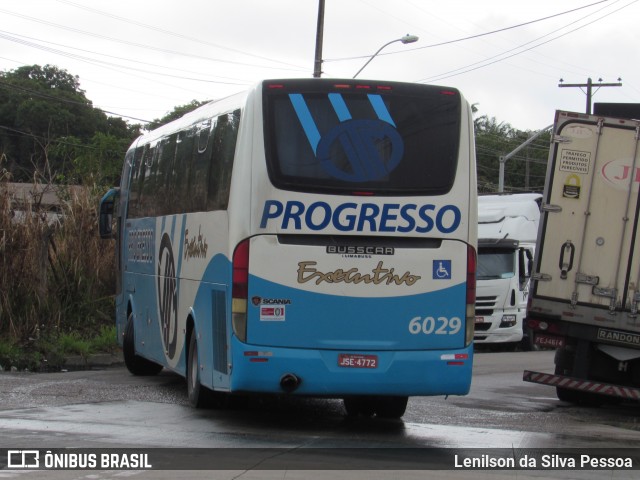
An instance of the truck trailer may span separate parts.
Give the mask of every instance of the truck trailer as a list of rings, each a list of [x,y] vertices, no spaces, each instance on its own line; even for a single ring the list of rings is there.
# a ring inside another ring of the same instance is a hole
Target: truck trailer
[[[534,344],[556,349],[554,374],[525,370],[523,379],[527,381],[555,386],[559,400],[576,403],[599,404],[611,399],[640,400],[640,237],[638,233],[640,218],[640,160],[639,155],[640,121],[559,111],[556,115],[549,158],[526,325],[532,330]]]
[[[478,197],[478,250],[476,310],[474,342],[478,344],[495,344],[516,346],[529,338],[523,331],[523,322],[525,315],[529,289],[529,282],[535,250],[535,246],[540,216],[540,206],[542,195],[533,193],[489,195]]]

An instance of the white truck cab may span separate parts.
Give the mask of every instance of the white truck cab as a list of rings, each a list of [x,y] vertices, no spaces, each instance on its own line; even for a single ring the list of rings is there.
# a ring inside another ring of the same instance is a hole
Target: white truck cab
[[[515,344],[523,340],[523,319],[525,318],[531,268],[534,256],[540,213],[540,204],[542,195],[533,193],[522,194],[488,195],[478,197],[478,252],[476,309],[474,341],[478,344]]]

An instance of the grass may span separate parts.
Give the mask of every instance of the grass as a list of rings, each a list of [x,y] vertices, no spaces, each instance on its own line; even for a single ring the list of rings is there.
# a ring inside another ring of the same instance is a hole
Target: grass
[[[58,371],[63,367],[65,357],[79,355],[85,358],[97,353],[115,353],[119,348],[116,339],[116,326],[107,327],[103,326],[95,337],[83,337],[77,333],[64,333],[54,337],[49,336],[45,338],[33,339],[27,344],[19,344],[5,340],[0,340],[0,367],[6,371],[15,366],[18,370],[39,371]]]
[[[59,200],[59,216],[53,221],[47,206],[42,204],[42,197],[16,198],[16,193],[11,191],[8,174],[0,169],[0,286],[0,365],[5,368],[13,367],[32,370],[56,370],[63,365],[64,357],[70,355],[86,356],[98,352],[112,352],[117,348],[114,321],[114,291],[115,285],[114,242],[101,240],[98,235],[97,218],[98,203],[104,189],[99,187],[76,189],[47,185],[45,189],[57,189]]]

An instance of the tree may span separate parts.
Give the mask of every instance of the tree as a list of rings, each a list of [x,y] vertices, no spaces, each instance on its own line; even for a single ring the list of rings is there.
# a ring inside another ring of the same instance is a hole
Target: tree
[[[0,72],[0,157],[6,158],[9,172],[15,181],[33,181],[35,175],[44,176],[44,181],[51,182],[58,178],[71,177],[76,163],[69,155],[69,143],[71,139],[75,149],[85,147],[87,152],[94,148],[95,134],[100,133],[127,141],[118,144],[118,157],[123,158],[128,143],[139,133],[140,125],[129,126],[121,119],[107,117],[105,113],[94,107],[80,87],[79,78],[51,65],[34,65],[21,67],[9,72]]]
[[[148,130],[152,130],[179,118],[201,106],[209,102],[206,101],[199,101],[194,99],[188,104],[183,105],[174,107],[173,111],[169,113],[160,119],[156,119],[147,126]]]
[[[489,117],[485,115],[474,120],[475,132],[478,185],[479,193],[490,193],[498,191],[499,169],[499,157],[509,153],[529,138],[532,133],[518,130],[514,128],[508,123],[497,121],[495,117]],[[544,135],[509,161],[505,166],[505,191],[542,191],[544,184],[548,151],[549,135]]]

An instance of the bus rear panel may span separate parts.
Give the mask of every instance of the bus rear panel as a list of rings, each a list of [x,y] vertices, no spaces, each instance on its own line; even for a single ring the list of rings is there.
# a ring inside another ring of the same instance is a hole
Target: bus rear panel
[[[312,395],[417,395],[466,394],[469,390],[472,360],[468,320],[470,271],[475,268],[474,234],[475,218],[470,209],[473,175],[470,171],[470,150],[466,112],[458,91],[428,86],[394,84],[338,83],[328,80],[265,82],[262,92],[265,156],[254,156],[251,172],[250,233],[239,245],[238,263],[247,265],[246,284],[233,289],[237,320],[234,326],[231,390],[275,392],[286,390]]]

